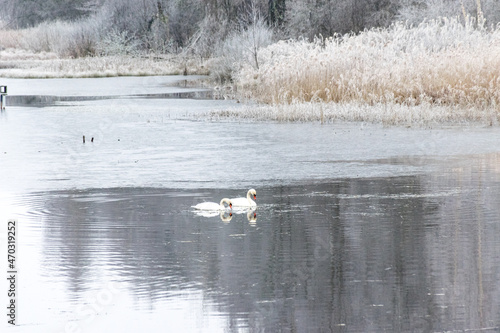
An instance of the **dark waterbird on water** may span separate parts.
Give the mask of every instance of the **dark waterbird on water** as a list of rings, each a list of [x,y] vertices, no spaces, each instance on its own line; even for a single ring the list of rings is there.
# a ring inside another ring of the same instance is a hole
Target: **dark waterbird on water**
[[[83,143],[87,142],[86,141],[85,139],[85,135],[83,135]],[[94,141],[94,137],[92,137],[91,140],[92,144]]]

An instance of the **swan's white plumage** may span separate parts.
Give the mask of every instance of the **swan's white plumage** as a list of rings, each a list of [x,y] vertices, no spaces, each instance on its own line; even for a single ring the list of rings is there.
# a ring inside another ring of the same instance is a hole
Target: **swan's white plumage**
[[[232,207],[232,204],[229,198],[223,198],[220,203],[221,204],[218,204],[214,202],[206,202],[200,203],[194,206],[191,207],[198,210],[211,211],[222,211]],[[226,203],[227,207],[223,204]]]
[[[246,198],[242,198],[244,197],[230,199],[231,202],[233,207],[255,207],[257,206],[255,201],[253,200],[256,200],[256,190],[254,189],[250,189],[247,193],[247,194]]]

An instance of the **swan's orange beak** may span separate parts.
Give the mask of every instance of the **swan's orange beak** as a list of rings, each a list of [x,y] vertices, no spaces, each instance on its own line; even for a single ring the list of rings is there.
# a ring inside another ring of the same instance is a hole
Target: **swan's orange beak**
[[[232,203],[230,203],[229,206],[232,210]]]
[[[254,194],[254,200],[256,200],[256,194]]]

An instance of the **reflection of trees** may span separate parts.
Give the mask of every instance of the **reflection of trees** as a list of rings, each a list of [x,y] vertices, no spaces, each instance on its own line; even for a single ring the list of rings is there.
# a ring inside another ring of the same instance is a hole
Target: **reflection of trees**
[[[61,210],[60,214],[52,215],[47,219],[45,255],[47,259],[47,266],[68,271],[70,289],[74,290],[76,298],[84,286],[98,282],[103,275],[110,275],[122,282],[130,282],[134,292],[155,299],[173,290],[177,290],[181,284],[187,283],[186,274],[182,273],[182,266],[177,263],[175,258],[160,254],[172,252],[176,239],[171,239],[170,228],[164,224],[164,215],[175,215],[167,207],[180,207],[179,200],[157,190],[140,189],[133,191],[118,189],[104,192],[98,191],[83,191],[54,193],[47,205],[52,210]],[[182,223],[184,219],[189,217],[185,214],[177,214],[176,219]],[[165,283],[167,277],[177,277],[170,283]],[[148,209],[152,207],[158,207],[152,211]]]
[[[46,210],[50,214],[46,219],[48,225],[44,228],[45,245],[44,248],[46,262],[45,267],[49,267],[53,270],[53,274],[59,274],[68,276],[70,293],[77,295],[83,290],[93,261],[92,257],[88,255],[88,249],[96,245],[91,242],[96,239],[88,236],[88,217],[92,215],[92,211],[88,207],[80,205],[70,200],[51,201]],[[51,212],[55,209],[64,211],[64,215],[51,216]],[[51,225],[53,220],[60,221],[57,225],[69,227],[60,229]],[[60,241],[62,240],[68,240],[68,242]]]
[[[345,325],[358,331],[377,330],[392,327],[394,311],[405,317],[418,316],[407,312],[421,308],[407,306],[416,303],[425,295],[419,291],[425,290],[425,259],[420,242],[423,237],[424,228],[419,218],[423,211],[424,199],[414,197],[395,201],[391,196],[402,193],[419,193],[421,189],[415,177],[391,179],[363,180],[353,180],[331,185],[325,185],[288,189],[285,193],[303,193],[303,197],[287,197],[287,202],[279,203],[278,207],[290,207],[291,212],[271,217],[274,225],[273,243],[281,248],[274,251],[274,261],[263,262],[261,269],[273,273],[272,292],[266,295],[271,298],[275,295],[286,304],[268,303],[258,312],[268,315],[266,327],[288,326],[301,331],[328,327],[336,331]],[[362,196],[378,192],[381,196]],[[416,272],[419,276],[405,275],[409,272]]]
[[[281,186],[259,190],[258,224],[250,225],[245,215],[235,215],[230,223],[223,223],[218,216],[209,218],[196,216],[189,211],[195,194],[189,191],[168,192],[154,189],[117,189],[99,193],[95,191],[52,194],[49,206],[63,211],[49,220],[46,233],[47,265],[66,267],[71,292],[78,294],[82,285],[103,274],[113,275],[115,279],[128,282],[134,294],[153,303],[178,290],[197,287],[204,291],[207,302],[217,304],[222,313],[228,313],[230,326],[235,329],[244,324],[253,329],[305,331],[316,331],[320,328],[333,331],[437,331],[495,326],[500,305],[498,253],[500,249],[498,221],[500,217],[500,174],[483,161],[472,160],[467,163],[457,162],[436,175],[370,179],[349,179],[327,184],[296,186]],[[233,194],[216,190],[205,193],[210,199]],[[498,163],[498,157],[487,163]]]
[[[429,177],[426,186],[430,191],[437,191],[444,187],[457,191],[457,195],[451,195],[440,201],[439,219],[435,226],[435,232],[426,234],[426,246],[431,255],[430,268],[432,289],[443,294],[434,300],[434,306],[442,317],[452,317],[455,324],[454,329],[471,328],[498,327],[497,313],[500,307],[498,279],[500,271],[498,263],[498,255],[500,248],[498,240],[500,229],[498,222],[500,218],[499,202],[500,198],[499,184],[500,180],[500,153],[481,156],[468,156],[462,161],[457,161],[446,170],[450,174],[446,177],[440,176]]]

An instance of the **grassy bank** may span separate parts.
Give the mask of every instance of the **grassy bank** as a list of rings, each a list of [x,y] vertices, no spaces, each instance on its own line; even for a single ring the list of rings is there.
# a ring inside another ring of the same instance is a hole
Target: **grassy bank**
[[[313,42],[303,41],[280,41],[259,51],[259,67],[244,65],[236,76],[240,92],[250,98],[275,107],[280,113],[272,112],[270,117],[293,120],[303,115],[303,119],[318,119],[322,116],[327,119],[365,120],[395,123],[430,120],[451,122],[478,121],[494,124],[500,120],[500,28],[491,29],[479,28],[471,22],[464,24],[456,20],[441,19],[411,27],[403,23],[396,24],[387,29],[377,29],[366,31],[358,35],[338,36],[326,39],[318,39]]]
[[[23,78],[71,78],[94,77],[127,76],[166,75],[176,75],[183,74],[186,69],[188,74],[196,74],[205,75],[209,73],[207,67],[197,59],[187,59],[183,57],[169,56],[162,55],[158,56],[153,55],[135,56],[124,55],[71,58],[67,57],[63,58],[54,53],[48,52],[33,53],[25,50],[15,49],[0,50],[0,77]]]

